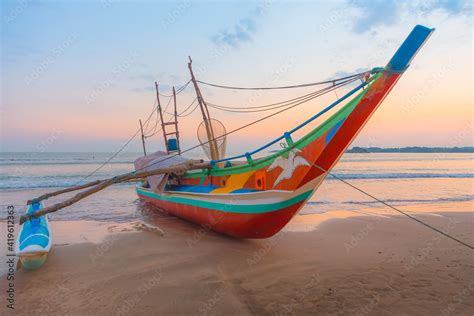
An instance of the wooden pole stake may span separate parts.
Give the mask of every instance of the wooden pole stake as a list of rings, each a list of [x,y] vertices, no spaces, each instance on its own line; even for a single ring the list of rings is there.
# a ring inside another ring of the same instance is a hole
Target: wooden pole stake
[[[177,105],[175,88],[173,85],[173,92],[174,106],[174,110],[175,126],[176,136],[178,152],[179,156],[181,153],[180,142],[179,138],[178,121]]]
[[[220,159],[218,149],[217,143],[215,139],[214,134],[210,120],[210,115],[206,103],[205,103],[198,85],[195,78],[192,68],[192,60],[190,56],[188,66],[191,76],[191,80],[193,83],[196,92],[198,103],[200,107],[203,116],[203,120],[206,128],[206,131],[209,143],[211,158],[212,160],[216,160]]]
[[[139,120],[141,131],[141,135],[143,148],[144,156],[148,155],[146,154],[145,137],[143,129],[143,127],[141,119]]]
[[[160,118],[162,129],[163,137],[166,150],[166,151],[169,155],[169,150],[168,146],[167,135],[165,125],[166,127],[165,122],[163,118],[163,113],[160,101],[159,92],[159,87],[157,82],[155,82],[156,91],[157,101],[157,110]]]

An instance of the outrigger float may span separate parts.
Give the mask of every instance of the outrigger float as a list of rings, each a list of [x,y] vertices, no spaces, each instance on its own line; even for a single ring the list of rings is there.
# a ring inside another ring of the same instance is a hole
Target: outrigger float
[[[185,160],[182,155],[189,150],[181,150],[178,127],[178,117],[183,116],[177,113],[176,96],[184,87],[173,93],[171,97],[174,101],[174,121],[164,121],[161,103],[157,84],[157,123],[160,119],[167,152],[146,155],[144,133],[142,137],[145,157],[137,159],[135,171],[109,179],[100,180],[46,194],[31,201],[26,214],[22,217],[17,252],[25,266],[39,267],[44,261],[51,244],[49,228],[45,215],[70,205],[112,184],[130,181],[139,181],[136,191],[140,199],[176,216],[211,229],[220,233],[239,238],[267,238],[279,232],[303,206],[314,193],[351,143],[406,70],[419,50],[428,39],[434,30],[417,24],[385,67],[337,79],[295,86],[250,88],[218,85],[196,80],[192,70],[192,60],[188,63],[192,82],[197,95],[196,101],[203,117],[198,133],[200,143],[210,160],[206,161]],[[234,112],[257,112],[274,110],[271,114],[254,122],[255,123],[293,108],[343,86],[353,87],[350,91],[329,106],[266,145],[234,157],[225,157],[225,137],[237,130],[226,132],[222,124],[209,116],[209,107]],[[205,101],[199,88],[199,83],[219,88],[245,90],[261,90],[284,89],[322,85],[323,88],[293,99],[258,107],[240,108],[216,105]],[[39,203],[49,197],[80,189],[85,189],[66,201],[45,208]],[[328,119],[299,139],[294,139],[294,134],[330,110],[334,112]],[[257,156],[279,142],[283,148],[262,158]]]
[[[36,269],[43,265],[47,259],[52,243],[51,234],[47,215],[45,215],[40,217],[34,218],[26,222],[21,226],[16,243],[16,253],[23,267],[27,269]],[[26,214],[34,214],[44,207],[42,202],[36,202],[28,205]]]

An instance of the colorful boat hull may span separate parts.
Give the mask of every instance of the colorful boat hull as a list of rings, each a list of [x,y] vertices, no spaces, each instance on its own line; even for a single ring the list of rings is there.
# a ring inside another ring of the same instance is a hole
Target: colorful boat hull
[[[148,189],[138,186],[137,193],[141,199],[154,205],[167,212],[222,233],[239,238],[266,238],[275,234],[285,226],[317,189],[327,175],[399,79],[421,46],[426,42],[433,30],[422,26],[416,26],[385,68],[371,77],[365,89],[322,124],[297,141],[287,137],[287,148],[267,157],[255,160],[248,158],[246,163],[228,167],[213,167],[210,171],[206,170],[188,173],[178,186],[169,187],[165,192],[157,194]]]
[[[315,182],[322,182],[322,176],[311,183],[295,191],[272,190],[237,194],[208,194],[204,197],[200,194],[168,191],[161,194],[154,193],[152,190],[137,186],[137,193],[142,200],[152,204],[158,208],[174,215],[218,232],[238,238],[269,238],[281,230],[301,208],[311,196],[316,186]]]
[[[32,219],[24,223],[20,228],[16,243],[16,255],[18,256],[23,267],[27,269],[36,269],[42,266],[45,262],[47,260],[48,254],[51,248],[52,241],[49,224],[48,220],[46,216],[40,216],[42,217]],[[38,211],[44,207],[42,202],[29,204],[26,213],[28,214],[32,214]]]

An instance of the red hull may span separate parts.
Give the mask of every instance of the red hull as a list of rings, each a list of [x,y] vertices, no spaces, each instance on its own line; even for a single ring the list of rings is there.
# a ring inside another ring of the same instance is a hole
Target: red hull
[[[276,211],[256,214],[250,214],[223,212],[210,209],[159,200],[138,194],[142,200],[155,206],[173,215],[221,233],[238,238],[245,238],[252,239],[267,238],[272,236],[279,232],[291,219],[303,205],[304,201]]]

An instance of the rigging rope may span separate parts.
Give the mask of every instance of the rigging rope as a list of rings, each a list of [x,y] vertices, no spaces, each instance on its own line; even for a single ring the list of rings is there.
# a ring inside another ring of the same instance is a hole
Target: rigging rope
[[[158,121],[159,123],[158,112],[157,115],[156,121],[154,127],[151,131],[145,131],[144,135],[145,139],[153,136],[157,133],[161,131],[163,129],[155,130],[157,129]],[[170,104],[173,95],[171,95],[168,100],[168,102],[163,111],[165,113],[174,116],[174,113],[171,113],[167,112],[167,110]],[[181,92],[188,86],[191,81],[190,79],[189,81],[182,86],[177,90],[176,95],[177,95]],[[185,117],[180,115],[185,112],[192,104],[188,107],[187,109],[180,114],[178,114],[178,117]],[[197,98],[192,102],[194,103],[197,99]],[[168,122],[172,121],[170,119]],[[148,134],[150,135],[145,135]]]
[[[333,173],[323,168],[316,164],[312,164],[316,167],[322,171],[329,174],[338,180],[342,182],[356,190],[388,207],[415,221],[436,232],[456,242],[473,250],[474,247],[439,229],[426,223],[423,221],[395,207],[378,198],[367,192],[361,189],[349,182],[345,180]]]
[[[177,114],[178,117],[184,117],[189,115],[190,114],[183,115],[183,113],[185,113],[197,100],[197,96],[192,102],[191,104],[187,106],[185,110],[180,113]],[[166,112],[166,111],[164,112],[170,115],[173,115],[174,117],[174,113]],[[191,114],[194,110],[194,108],[192,112],[191,110]]]
[[[160,128],[159,129],[154,131],[152,134],[148,135],[144,135],[145,139],[149,138],[155,135],[161,131],[162,131],[163,128],[162,127]],[[172,118],[171,118],[167,121],[170,122],[171,122]]]
[[[196,105],[192,111],[185,115],[183,115],[195,102],[197,99],[196,97],[194,100],[185,110],[178,114],[178,117],[184,117],[188,116],[194,112],[197,108],[199,104],[196,104]],[[161,131],[162,131],[162,126],[160,129],[156,130],[150,135],[145,135],[145,138],[149,138],[155,135]],[[168,112],[164,112],[170,115],[174,115],[167,121],[170,123],[174,116],[175,115]]]
[[[184,111],[177,115],[180,117],[186,117],[190,115],[198,108],[199,104],[200,103],[196,103],[196,105],[194,107],[189,113],[185,114],[184,114],[192,105],[193,104],[197,101],[197,97]]]
[[[185,90],[187,86],[191,83],[191,79],[189,80],[183,85],[179,88],[177,90],[176,94],[178,94]]]
[[[176,95],[177,95],[183,91],[184,91],[191,81],[190,79],[188,82],[187,82],[177,89],[176,90]],[[163,94],[159,92],[159,95],[164,97],[171,98],[173,95],[172,94],[170,95]]]
[[[167,95],[160,92],[157,93],[162,97],[166,98],[170,98],[170,99],[174,96],[172,95]]]
[[[154,109],[156,109],[157,104],[157,100],[155,99],[153,106],[153,110],[150,115],[148,119],[144,122],[143,127],[145,129],[147,128],[152,117],[155,112],[154,113]]]
[[[223,134],[219,136],[207,141],[196,145],[189,148],[180,152],[182,154],[198,148],[213,141],[217,140],[226,136],[237,132],[248,127],[256,124],[269,118],[289,110],[300,105],[309,101],[321,95],[331,92],[335,88],[332,86],[325,91],[319,93],[321,94],[312,97],[312,98],[301,101],[298,103],[267,115],[256,120],[234,129]],[[177,153],[170,155],[165,157],[145,167],[136,170],[132,172],[132,174],[143,170],[154,165],[172,158],[179,155],[181,155]]]
[[[319,96],[331,91],[337,87],[332,86],[327,88],[327,90],[321,88],[320,94],[312,95],[310,99],[305,99],[300,102],[287,107],[283,109],[268,115],[252,122],[228,132],[204,143],[196,145],[185,150],[180,153],[182,154],[200,147],[205,144],[236,132],[253,125],[258,123],[264,120],[279,114],[286,111],[299,105],[307,102]],[[124,149],[138,134],[140,132],[140,128],[135,133],[126,143],[119,151],[112,155],[109,159],[96,169],[77,183],[76,185],[80,183],[94,174],[102,168]],[[190,80],[180,88],[179,92],[183,91],[189,84],[192,81]],[[350,76],[344,78],[336,79],[336,81],[344,79],[354,78],[355,77],[360,76],[360,74],[356,75]],[[178,155],[177,153],[162,160],[155,162],[155,164],[166,160]],[[146,121],[147,124],[156,109],[155,106]],[[189,113],[185,115],[188,116],[197,109],[197,106]],[[191,105],[184,111],[180,113],[183,114]],[[198,99],[196,98],[191,104],[195,102]],[[133,171],[136,172],[141,170],[141,169]],[[365,72],[361,74],[367,74]],[[156,133],[159,131],[155,131],[155,135]],[[329,81],[328,83],[333,81]],[[155,102],[156,105],[156,99]]]
[[[324,81],[320,82],[291,86],[282,87],[250,88],[234,87],[224,86],[207,83],[202,81],[197,81],[203,84],[221,88],[231,89],[250,90],[261,90],[280,89],[293,88],[304,87],[321,84],[334,83],[334,82],[357,77],[362,78],[361,76],[367,74],[367,72],[363,72],[358,74],[328,81]],[[98,167],[75,184],[76,186],[93,175],[101,169],[113,159],[128,146],[129,143],[140,133],[141,129],[138,129],[127,141],[121,148],[110,157],[102,164]],[[258,120],[220,136],[223,137],[227,135],[257,123],[265,119],[273,116],[290,109],[300,104],[307,102],[308,101],[304,101],[304,102],[297,104],[279,111],[268,116]],[[157,105],[155,99],[155,104],[152,111],[145,122],[145,129],[148,125],[150,120],[156,109]],[[178,94],[185,90],[191,81],[192,80],[188,80],[185,84],[178,88],[176,94]],[[200,144],[183,151],[182,153],[192,150],[199,147],[204,144]],[[190,112],[184,116],[187,116],[194,112],[197,108],[197,106]],[[172,95],[169,96],[160,94],[160,95],[171,98]],[[181,113],[181,115],[191,106],[191,104],[186,110]],[[152,135],[156,134],[158,132],[156,130]],[[207,141],[210,142],[211,140]]]
[[[156,130],[159,120],[157,112],[157,116],[155,124],[152,130],[153,131],[145,131],[144,133],[145,138],[148,138],[153,136],[160,131],[162,129]],[[162,95],[160,92],[159,95],[164,96],[169,98],[168,101],[168,102],[163,111],[163,112],[174,116],[174,113],[171,113],[167,112],[167,110],[170,104],[173,95],[169,96]],[[177,90],[176,95],[177,95],[183,91],[188,86],[191,81],[190,79],[188,82],[183,85]],[[151,135],[145,135],[148,134],[151,133]],[[172,120],[170,119],[168,122],[169,122]],[[180,116],[179,113],[178,116]]]
[[[327,84],[354,78],[358,78],[370,72],[364,72],[356,74],[340,78],[318,82],[302,84],[286,86],[268,87],[242,87],[230,86],[220,85],[206,82],[199,80],[195,80],[202,84],[218,88],[226,89],[239,90],[268,90],[285,89],[300,88],[312,86],[319,85]]]
[[[251,107],[236,107],[224,106],[211,103],[207,102],[206,103],[209,107],[224,111],[238,113],[251,113],[268,111],[288,106],[294,103],[307,98],[311,98],[317,94],[321,92],[325,91],[331,88],[334,92],[336,88],[349,84],[359,79],[355,78],[353,79],[349,79],[343,82],[341,82],[333,86],[326,87],[322,89],[317,90],[305,95],[301,96],[295,98],[280,102],[266,105]]]
[[[146,139],[148,136],[145,134],[153,133],[154,136],[157,127],[160,120],[159,116],[158,115],[158,111],[156,111],[157,115],[156,114],[156,119],[155,124],[152,130],[153,131],[147,131],[145,127],[144,137],[145,135]],[[166,111],[169,106],[171,102],[172,98],[169,98],[168,102],[163,111],[167,113]]]
[[[121,148],[114,153],[104,162],[95,169],[80,180],[73,185],[74,186],[79,184],[90,177],[96,173],[100,170],[112,160],[129,145],[129,144],[141,131],[140,127],[128,140],[127,140],[125,144],[121,146]],[[155,100],[152,111],[145,122],[146,124],[150,120],[157,107],[157,101]]]

